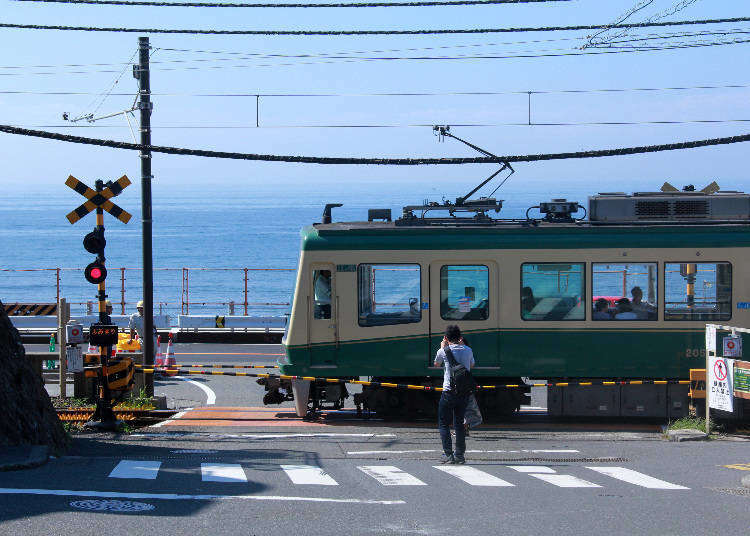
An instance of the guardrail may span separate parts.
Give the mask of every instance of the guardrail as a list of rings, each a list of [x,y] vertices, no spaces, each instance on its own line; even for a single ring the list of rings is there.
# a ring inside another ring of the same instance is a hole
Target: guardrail
[[[154,268],[155,284],[160,296],[154,296],[154,308],[159,314],[174,313],[189,315],[192,308],[215,306],[226,308],[231,316],[238,312],[245,316],[252,316],[252,310],[282,310],[290,304],[284,300],[260,299],[261,293],[253,290],[253,285],[260,286],[257,275],[261,273],[294,273],[296,268]],[[83,295],[84,285],[81,268],[58,268],[0,269],[0,286],[13,289],[13,277],[23,278],[23,289],[30,285],[46,297],[41,301],[58,302],[63,294],[70,296]],[[108,289],[115,311],[123,315],[134,308],[141,295],[141,268],[109,267]],[[67,300],[77,310],[85,308],[86,314],[93,314],[97,302],[90,300],[83,301],[79,299]],[[231,296],[241,296],[241,299],[215,299],[222,293]],[[19,296],[21,300],[39,300],[39,297]],[[204,274],[212,280],[208,283],[197,274]],[[50,292],[39,291],[46,285],[50,288]],[[5,295],[4,301],[18,299]],[[77,278],[73,284],[69,281],[73,275]],[[223,289],[217,292],[217,280]],[[289,280],[289,289],[295,282]],[[128,301],[126,296],[135,296]],[[138,274],[129,274],[135,270]],[[125,286],[128,280],[130,287]],[[50,295],[54,290],[54,297]]]
[[[248,330],[262,330],[266,332],[282,330],[286,327],[287,317],[283,316],[270,317],[256,316],[224,316],[202,315],[178,315],[176,327],[171,322],[171,317],[167,315],[154,315],[154,326],[159,330],[170,329],[174,332],[210,330],[225,330],[229,331]],[[51,332],[58,328],[58,316],[11,316],[10,319],[13,325],[21,332]],[[89,325],[98,322],[98,316],[89,315],[83,316],[71,317],[71,321],[83,325],[85,332]],[[127,329],[129,324],[129,315],[111,315],[112,322],[122,329]]]

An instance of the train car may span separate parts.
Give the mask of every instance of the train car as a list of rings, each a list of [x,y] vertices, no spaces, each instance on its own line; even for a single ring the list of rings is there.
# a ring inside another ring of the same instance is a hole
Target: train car
[[[560,382],[615,380],[688,380],[690,369],[705,366],[705,323],[710,322],[749,327],[750,280],[746,274],[750,255],[750,195],[741,192],[673,191],[664,192],[608,193],[590,196],[586,219],[574,219],[585,208],[576,202],[555,200],[530,208],[541,216],[512,219],[490,217],[503,203],[494,199],[405,207],[400,218],[392,222],[389,210],[370,210],[367,222],[333,222],[329,205],[321,222],[303,229],[298,274],[283,344],[285,355],[279,363],[283,375],[352,379],[369,376],[373,381],[441,386],[443,371],[432,364],[447,325],[458,323],[474,352],[477,364],[473,372],[481,384],[520,384],[528,377]],[[571,386],[548,389],[548,412],[553,415],[582,415],[679,417],[688,411],[688,385]],[[366,386],[354,398],[356,405],[387,415],[413,416],[435,412],[435,392]],[[268,380],[266,403],[295,399],[300,416],[325,404],[341,408],[348,393],[345,384]],[[528,387],[479,391],[479,404],[486,415],[510,415],[529,401]],[[445,217],[430,217],[438,210],[449,211]]]

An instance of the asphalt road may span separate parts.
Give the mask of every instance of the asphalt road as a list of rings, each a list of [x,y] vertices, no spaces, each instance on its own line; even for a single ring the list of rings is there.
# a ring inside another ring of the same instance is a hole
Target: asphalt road
[[[69,454],[36,469],[1,474],[0,533],[10,535],[48,534],[219,535],[250,534],[554,534],[669,534],[746,533],[750,515],[750,489],[738,487],[742,472],[722,466],[750,461],[748,444],[723,441],[704,443],[666,443],[655,438],[624,441],[568,436],[483,432],[469,438],[466,466],[443,466],[437,464],[437,435],[434,430],[337,428],[336,435],[300,435],[262,431],[251,434],[149,432],[117,437],[85,435],[77,437]]]
[[[337,534],[389,535],[412,534],[667,534],[746,533],[750,520],[750,489],[739,486],[741,477],[750,469],[750,441],[666,442],[653,425],[641,431],[589,430],[586,425],[555,426],[542,423],[527,428],[516,423],[479,428],[467,440],[467,466],[440,466],[438,431],[429,423],[341,422],[332,425],[281,426],[247,425],[208,427],[185,425],[153,427],[122,435],[76,434],[69,452],[39,468],[0,474],[0,534],[130,534],[134,535]],[[184,379],[169,378],[157,381],[155,388],[179,408],[200,407],[210,412],[208,388],[216,397],[212,406],[261,406],[262,390],[251,378],[195,376]],[[272,364],[278,345],[176,345],[178,364]]]

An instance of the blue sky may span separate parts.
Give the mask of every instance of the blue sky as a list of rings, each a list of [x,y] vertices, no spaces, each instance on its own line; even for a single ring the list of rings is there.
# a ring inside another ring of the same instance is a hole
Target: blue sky
[[[426,92],[525,91],[748,84],[748,44],[662,51],[568,57],[423,61],[352,61],[242,57],[234,53],[298,55],[327,53],[364,56],[397,55],[519,54],[523,51],[573,51],[585,32],[388,37],[276,37],[151,35],[153,69],[152,73],[154,144],[257,153],[330,156],[405,157],[472,156],[476,153],[451,139],[439,144],[429,128],[409,124],[503,123],[527,121],[527,95],[396,97],[374,96],[314,97],[263,97],[260,103],[260,128],[255,128],[255,98],[187,96],[196,93],[332,93],[355,95],[389,92]],[[0,22],[131,27],[249,29],[391,29],[543,26],[608,23],[635,4],[638,0],[588,0],[535,4],[418,8],[328,9],[226,9],[134,7],[24,3],[0,0]],[[0,123],[132,142],[130,131],[122,116],[93,123],[96,128],[67,128],[60,115],[90,113],[98,106],[97,95],[109,89],[119,74],[112,72],[127,68],[114,90],[127,96],[109,96],[97,110],[100,115],[129,108],[137,87],[126,64],[136,50],[138,34],[95,33],[1,29],[0,91],[83,91],[91,95],[0,94]],[[246,162],[154,155],[155,187],[193,187],[212,195],[224,182],[283,190],[313,183],[333,191],[382,184],[385,189],[451,184],[459,195],[495,170],[491,166],[369,167]],[[664,181],[701,186],[715,179],[725,189],[747,189],[747,144],[647,155],[518,165],[508,187],[544,192],[591,187],[591,191],[657,188]],[[709,90],[533,95],[532,118],[539,122],[571,122],[750,119],[750,88]],[[454,127],[454,133],[497,154],[526,154],[641,145],[750,133],[750,123],[704,124],[609,126],[508,126]],[[10,189],[40,189],[63,183],[69,173],[87,182],[127,174],[137,184],[141,167],[136,153],[0,134],[4,168],[2,182]],[[750,6],[731,0],[698,0],[669,20],[750,16]],[[674,5],[678,0],[657,0],[631,19],[636,22]],[[393,128],[318,128],[334,124],[397,125]],[[650,33],[717,29],[713,26],[655,29]],[[750,31],[750,22],[720,26]]]

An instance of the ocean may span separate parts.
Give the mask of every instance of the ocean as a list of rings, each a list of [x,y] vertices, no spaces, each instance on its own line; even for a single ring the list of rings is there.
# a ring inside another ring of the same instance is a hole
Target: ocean
[[[271,181],[246,184],[231,182],[218,187],[153,182],[153,250],[155,314],[169,314],[175,323],[179,312],[217,315],[244,314],[246,268],[248,315],[279,316],[287,310],[293,288],[299,252],[299,232],[303,226],[320,221],[325,202],[340,202],[345,206],[333,210],[334,221],[366,221],[368,208],[390,208],[395,219],[404,205],[454,198],[471,190],[471,180],[458,185],[449,181],[381,183],[371,180],[346,189],[336,182],[288,185],[281,189]],[[37,184],[9,186],[0,201],[0,299],[5,303],[52,302],[56,300],[58,267],[60,296],[69,300],[73,314],[82,314],[95,305],[95,286],[84,281],[83,268],[95,257],[82,247],[83,236],[94,228],[95,216],[91,214],[72,226],[64,216],[84,200],[62,183],[58,184]],[[134,215],[126,226],[105,213],[107,269],[107,292],[117,314],[122,314],[121,301],[125,301],[125,314],[133,313],[142,290],[140,185],[138,179],[113,201]],[[497,191],[496,198],[505,200],[502,217],[524,217],[527,208],[552,198],[564,197],[584,204],[593,191],[582,183],[551,194],[542,186],[521,189],[518,184]],[[611,277],[599,293],[609,295],[621,294],[622,280]],[[678,280],[675,289],[685,288]],[[711,281],[700,288],[711,287]]]

